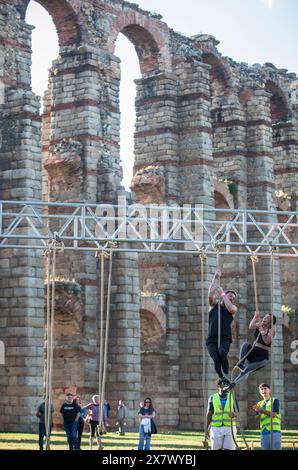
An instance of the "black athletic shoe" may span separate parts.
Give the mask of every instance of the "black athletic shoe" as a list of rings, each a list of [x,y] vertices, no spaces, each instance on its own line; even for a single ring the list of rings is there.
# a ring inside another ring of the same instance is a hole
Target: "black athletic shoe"
[[[230,385],[231,383],[231,382],[228,377],[224,376],[222,379],[222,383],[224,387],[226,387]]]
[[[235,386],[236,385],[233,381],[231,384],[231,382],[221,390],[223,390],[223,392],[227,392],[232,390]]]

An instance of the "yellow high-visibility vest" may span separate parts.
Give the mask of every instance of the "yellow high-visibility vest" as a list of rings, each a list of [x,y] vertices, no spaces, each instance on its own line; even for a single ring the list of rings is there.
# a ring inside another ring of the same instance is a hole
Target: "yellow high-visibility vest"
[[[271,432],[271,417],[264,413],[260,413],[260,425],[261,431],[265,430],[265,429]],[[277,413],[275,417],[272,418],[272,430],[275,431],[281,431],[281,414]],[[259,401],[258,404],[262,409],[264,404],[265,404],[265,410],[268,411],[272,411],[272,405],[274,402],[275,398],[273,397],[274,398],[268,400],[267,402],[263,400]]]
[[[232,392],[228,392],[226,402],[223,410],[222,406],[219,393],[215,393],[212,397],[212,401],[214,409],[211,422],[211,426],[218,426],[216,427],[227,426],[236,425],[236,419],[234,416],[231,420],[231,413],[235,413],[235,404],[234,399],[231,393]]]

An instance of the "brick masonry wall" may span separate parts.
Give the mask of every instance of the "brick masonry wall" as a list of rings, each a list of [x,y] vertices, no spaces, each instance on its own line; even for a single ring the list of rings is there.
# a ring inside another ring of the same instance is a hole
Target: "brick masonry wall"
[[[297,191],[297,124],[296,77],[270,64],[249,66],[221,56],[216,47],[219,41],[208,35],[199,35],[190,39],[170,30],[158,15],[143,11],[137,5],[119,0],[88,1],[66,0],[61,2],[39,1],[52,16],[59,36],[60,52],[51,69],[43,109],[41,130],[38,100],[30,90],[31,27],[24,22],[28,0],[0,1],[0,79],[5,88],[5,103],[0,105],[0,195],[2,199],[41,199],[64,202],[77,201],[95,203],[139,202],[145,204],[200,204],[210,208],[209,217],[214,217],[213,207],[224,207],[268,209],[285,208],[284,201],[276,201],[275,190],[282,190],[291,196],[289,207],[296,211]],[[107,395],[114,410],[118,399],[123,398],[129,406],[129,428],[137,427],[136,413],[140,399],[151,392],[157,409],[159,425],[193,429],[202,428],[205,411],[201,382],[203,352],[202,347],[202,314],[200,302],[201,281],[198,257],[187,255],[152,256],[123,253],[114,255]],[[0,269],[1,334],[7,345],[6,367],[1,366],[1,418],[4,430],[36,429],[35,408],[42,395],[44,316],[44,260],[31,251],[12,251],[1,249]],[[96,332],[98,322],[100,274],[93,254],[72,253],[71,258],[61,253],[57,265],[57,298],[55,336],[54,404],[57,410],[67,389],[80,393],[85,402],[97,391],[98,343]],[[127,193],[121,186],[122,172],[119,154],[119,98],[120,60],[113,55],[116,38],[121,31],[137,48],[142,78],[137,81],[134,179],[132,183],[133,193]],[[276,263],[274,310],[280,319],[275,342],[275,369],[274,392],[281,400],[286,413],[285,423],[295,427],[298,422],[287,417],[296,399],[295,367],[289,361],[289,344],[297,332],[293,320],[289,329],[281,324],[280,304],[295,305],[297,273],[291,259]],[[233,365],[242,341],[249,337],[247,326],[254,309],[251,269],[249,259],[222,257],[223,285],[236,287],[239,307],[230,358]],[[165,329],[160,349],[153,351],[143,351],[140,305],[144,294],[153,298],[156,294],[165,319]],[[253,425],[250,406],[257,398],[257,386],[260,380],[270,378],[270,366],[239,387],[238,395],[244,424]],[[266,312],[270,306],[269,261],[263,260],[257,265],[261,311]],[[207,354],[206,394],[213,393],[216,375]],[[215,257],[208,257],[206,264],[206,291],[215,268]],[[70,296],[72,308],[67,310],[64,300]],[[229,182],[234,183],[234,194],[229,193]],[[60,424],[60,415],[55,413],[56,424]],[[28,343],[28,337],[34,337],[34,345]],[[22,384],[22,398],[18,393]]]
[[[42,394],[43,354],[43,280],[44,274],[42,252],[22,248],[1,250],[0,257],[0,336],[5,345],[5,364],[0,368],[1,392],[0,406],[1,412],[1,429],[7,431],[19,430],[23,432],[36,430],[35,409]],[[24,24],[9,5],[1,5],[0,16],[0,25],[3,36],[1,43],[1,80],[5,85],[4,103],[1,107],[0,126],[1,130],[0,161],[0,198],[10,200],[41,200],[40,120],[39,113],[39,101],[29,89],[30,79],[30,40],[31,28]],[[15,233],[21,235],[29,232],[28,224],[24,221],[19,226]]]

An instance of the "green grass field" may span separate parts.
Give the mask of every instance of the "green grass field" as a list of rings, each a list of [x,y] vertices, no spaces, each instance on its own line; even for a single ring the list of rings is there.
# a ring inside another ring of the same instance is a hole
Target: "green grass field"
[[[181,431],[176,432],[162,432],[152,437],[152,450],[203,450],[203,433],[199,432]],[[38,450],[38,435],[34,434],[26,434],[0,433],[0,450]],[[121,437],[116,433],[111,432],[103,436],[103,440],[104,450],[131,450],[136,449],[138,441],[138,433],[126,433],[126,435]],[[293,444],[298,450],[298,430],[292,431],[283,431],[283,448],[288,450],[293,449]],[[51,450],[67,450],[66,438],[64,432],[53,432],[51,440]],[[249,445],[255,450],[259,449],[260,438],[259,431],[250,430],[245,432],[245,437]],[[82,450],[88,450],[88,434],[85,432],[82,442]],[[245,448],[241,435],[237,435],[237,441],[240,448]]]

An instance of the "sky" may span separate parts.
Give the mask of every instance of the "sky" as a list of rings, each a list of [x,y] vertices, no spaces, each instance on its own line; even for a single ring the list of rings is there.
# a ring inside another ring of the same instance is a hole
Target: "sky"
[[[203,33],[215,36],[220,42],[218,49],[224,56],[228,56],[239,62],[245,62],[249,64],[270,62],[279,68],[286,68],[290,72],[298,72],[298,55],[297,51],[298,39],[298,0],[138,0],[134,0],[142,9],[160,13],[169,27],[187,36]],[[132,177],[133,163],[133,138],[135,119],[134,103],[135,95],[135,85],[133,80],[141,77],[137,58],[133,45],[122,35],[118,36],[115,53],[121,60],[121,82],[120,99],[121,121],[120,153],[124,175],[123,183],[127,190]],[[26,21],[37,28],[33,31],[32,82],[32,90],[41,96],[47,85],[48,70],[52,61],[58,54],[58,40],[52,20],[43,7],[31,0],[27,12]]]

